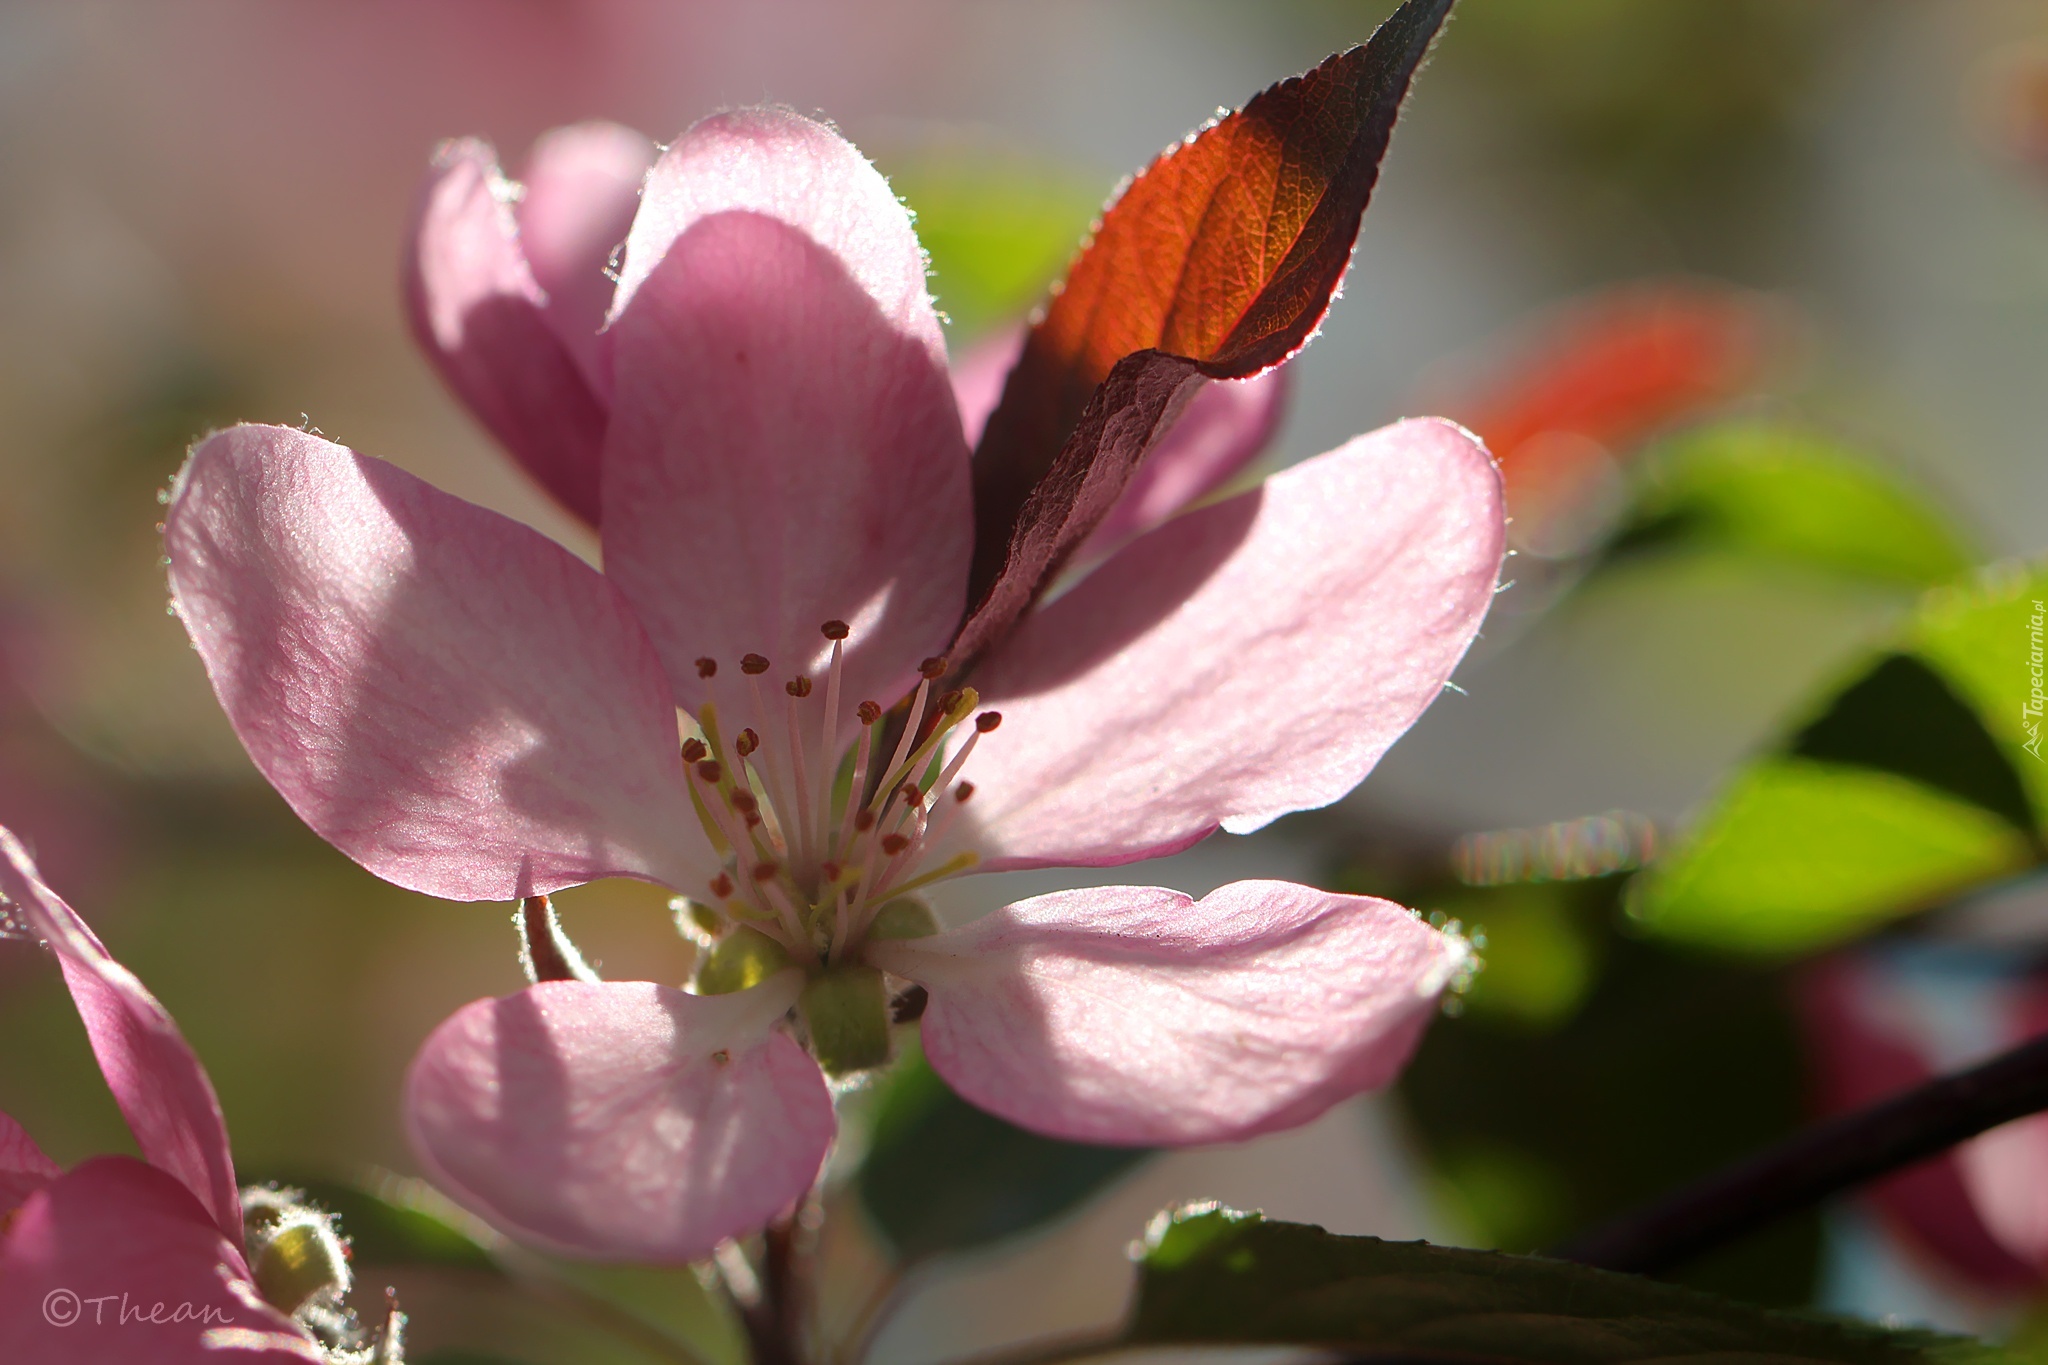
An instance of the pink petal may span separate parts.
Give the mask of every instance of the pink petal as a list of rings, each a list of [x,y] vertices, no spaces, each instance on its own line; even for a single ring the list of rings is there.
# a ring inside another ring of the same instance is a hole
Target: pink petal
[[[700,997],[650,983],[547,982],[510,997],[472,1002],[445,1021],[423,1045],[406,1082],[406,1115],[412,1145],[435,1182],[477,1214],[522,1239],[574,1255],[645,1261],[686,1261],[708,1255],[721,1240],[757,1230],[809,1190],[836,1130],[831,1098],[815,1062],[773,1026],[796,1000],[802,977],[790,971],[738,994]]]
[[[1109,1144],[1190,1144],[1236,1140],[1305,1123],[1341,1099],[1392,1081],[1432,1017],[1439,992],[1468,960],[1463,945],[1389,902],[1271,881],[1245,881],[1220,888],[1199,902],[1172,890],[1135,887],[1083,889],[1032,898],[931,938],[872,943],[866,960],[925,986],[932,996],[922,1022],[923,1047],[932,1065],[965,1099],[1017,1124],[1054,1137]]]
[[[983,868],[1117,864],[1186,847],[1219,827],[1245,833],[1291,811],[1327,805],[1351,790],[1435,698],[1474,636],[1491,598],[1504,544],[1499,481],[1488,455],[1465,431],[1427,418],[1393,425],[1271,478],[1260,490],[1182,516],[1136,541],[1062,597],[1034,613],[974,680],[1003,725],[981,742],[965,773],[978,789],[970,808],[981,827],[967,837],[988,856]]]
[[[600,337],[615,286],[608,273],[615,250],[623,244],[638,206],[641,185],[657,154],[653,142],[636,131],[613,123],[594,121],[551,130],[535,143],[524,170],[524,193],[514,209],[520,244],[534,280],[546,296],[545,313],[561,341],[573,353],[593,391],[603,397],[610,393],[609,354]]]
[[[784,111],[754,109],[699,122],[655,166],[631,234],[613,314],[614,412],[605,458],[605,568],[640,608],[683,702],[693,708],[704,698],[694,660],[716,658],[731,681],[740,655],[756,651],[774,662],[773,682],[819,670],[827,648],[818,627],[830,618],[848,621],[847,697],[891,701],[913,681],[917,661],[942,649],[961,613],[971,534],[967,454],[944,368],[943,347],[910,220],[881,177],[832,130]]]
[[[178,479],[165,535],[174,597],[229,718],[258,767],[313,830],[374,873],[401,886],[456,900],[511,899],[617,874],[694,887],[714,867],[684,787],[673,702],[657,661],[629,606],[600,574],[531,529],[436,490],[396,467],[292,429],[243,425],[202,441]]]
[[[61,1168],[45,1154],[20,1125],[6,1114],[0,1112],[0,1221],[31,1194],[61,1174]]]
[[[166,1010],[130,971],[114,960],[78,914],[41,881],[31,858],[11,831],[0,829],[0,894],[26,914],[36,934],[54,949],[103,1074],[146,1160],[183,1183],[225,1235],[239,1244],[242,1228],[238,1189],[224,1121],[210,1079]]]
[[[536,480],[568,510],[594,525],[599,513],[600,456],[606,423],[604,404],[549,314],[548,299],[521,249],[508,199],[511,191],[488,144],[465,139],[442,146],[420,195],[403,279],[407,313],[414,335],[453,392]]]
[[[1209,382],[1200,389],[1173,426],[1144,460],[1112,510],[1074,557],[1077,564],[1095,562],[1228,482],[1262,453],[1276,433],[1285,411],[1288,387],[1284,365],[1245,380]],[[1000,331],[970,346],[952,366],[952,381],[969,444],[976,444],[1022,346],[1024,331],[1020,328]]]
[[[28,1199],[0,1239],[0,1359],[12,1365],[255,1365],[261,1362],[322,1362],[324,1358],[303,1331],[258,1299],[234,1238],[225,1238],[185,1187],[163,1172],[128,1157],[102,1157],[86,1162]]]

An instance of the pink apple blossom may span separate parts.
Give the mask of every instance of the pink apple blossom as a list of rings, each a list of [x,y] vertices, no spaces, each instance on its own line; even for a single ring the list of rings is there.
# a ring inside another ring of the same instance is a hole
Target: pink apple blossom
[[[1895,945],[1837,955],[1808,971],[1799,1000],[1823,1109],[1831,1112],[1862,1108],[1949,1072],[1975,1065],[2048,1030],[2048,981],[1982,950],[1956,946]],[[2048,1278],[2048,1115],[2039,1114],[2006,1124],[1872,1186],[1867,1196],[1880,1218],[1944,1279],[2001,1295],[2034,1295]]]
[[[509,1232],[574,1254],[691,1259],[775,1216],[810,1188],[836,1129],[817,1055],[837,1071],[871,1062],[891,980],[925,988],[922,1043],[934,1067],[971,1101],[1041,1133],[1109,1143],[1215,1143],[1291,1126],[1395,1075],[1465,956],[1464,946],[1387,902],[1276,882],[1237,882],[1201,900],[1141,886],[1045,895],[936,934],[909,895],[976,869],[1123,865],[1336,800],[1356,785],[1437,694],[1485,614],[1503,549],[1498,478],[1484,449],[1451,423],[1414,420],[1356,439],[1245,494],[1157,524],[1023,622],[962,686],[949,686],[942,656],[962,616],[972,532],[968,453],[912,224],[880,176],[835,132],[793,114],[755,108],[702,121],[652,162],[601,320],[588,292],[629,202],[631,147],[612,130],[575,130],[542,149],[553,169],[518,199],[475,145],[445,150],[427,190],[410,296],[422,332],[454,386],[546,486],[602,530],[602,572],[535,532],[305,431],[244,425],[202,440],[175,484],[166,533],[173,596],[230,719],[258,767],[316,832],[385,880],[451,900],[523,899],[608,875],[646,878],[708,903],[724,932],[695,994],[655,983],[555,980],[462,1008],[427,1040],[407,1081],[407,1122],[421,1161],[453,1196]],[[540,220],[585,263],[541,267],[526,242]]]
[[[304,1329],[261,1299],[245,1258],[242,1212],[224,1123],[207,1075],[159,1002],[108,953],[77,913],[46,887],[13,832],[0,828],[0,918],[8,936],[39,939],[54,950],[100,1066],[143,1157],[97,1156],[63,1172],[9,1117],[0,1113],[0,1359],[12,1365],[93,1365],[97,1363],[329,1361]]]

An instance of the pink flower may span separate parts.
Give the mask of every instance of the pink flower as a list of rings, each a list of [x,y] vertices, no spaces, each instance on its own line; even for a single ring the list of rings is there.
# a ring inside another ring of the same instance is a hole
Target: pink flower
[[[1803,980],[1800,1001],[1822,1112],[1835,1113],[1872,1105],[1948,1072],[1963,1069],[2048,1031],[2048,982],[1980,948],[1900,946],[1840,954],[1817,965]],[[2001,1295],[2032,1295],[2048,1280],[2048,1114],[2008,1123],[1872,1186],[1867,1197],[1883,1221],[1951,1282]]]
[[[94,1362],[326,1361],[307,1332],[260,1297],[245,1259],[243,1217],[224,1124],[208,1077],[160,1003],[107,952],[80,917],[42,883],[28,855],[11,832],[0,828],[0,892],[11,905],[0,916],[11,936],[40,938],[55,951],[102,1071],[144,1157],[102,1156],[63,1172],[10,1117],[0,1114],[0,1357],[13,1365],[90,1365]]]
[[[969,1100],[1039,1132],[1106,1143],[1208,1143],[1296,1125],[1398,1071],[1466,950],[1390,903],[1277,882],[1236,883],[1203,899],[1137,886],[1042,896],[941,934],[909,894],[970,869],[1122,865],[1333,801],[1354,787],[1435,696],[1474,634],[1492,593],[1503,544],[1498,479],[1483,448],[1448,422],[1410,421],[1355,440],[1244,495],[1157,525],[1021,624],[959,690],[945,688],[941,655],[962,617],[971,535],[968,454],[909,217],[874,170],[831,130],[783,111],[745,110],[702,121],[658,157],[644,184],[604,323],[584,295],[632,196],[616,130],[561,133],[541,159],[578,147],[609,170],[544,175],[513,211],[481,148],[444,151],[427,192],[411,298],[445,373],[539,479],[603,530],[602,573],[534,532],[311,434],[245,425],[201,441],[175,486],[166,534],[174,597],[231,721],[259,767],[313,829],[379,877],[451,900],[526,898],[604,876],[644,877],[713,904],[720,936],[693,994],[654,983],[556,980],[459,1010],[426,1042],[407,1083],[408,1125],[422,1161],[451,1194],[504,1229],[568,1252],[645,1259],[694,1259],[803,1197],[836,1129],[825,1077],[886,1056],[889,977],[927,989],[922,1043],[933,1065]],[[584,261],[551,291],[524,243],[538,214]],[[599,184],[557,204],[547,184]]]

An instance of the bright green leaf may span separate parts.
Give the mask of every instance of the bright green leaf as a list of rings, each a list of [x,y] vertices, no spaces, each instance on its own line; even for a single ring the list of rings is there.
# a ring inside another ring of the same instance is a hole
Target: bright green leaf
[[[1963,573],[1974,560],[1962,535],[1922,495],[1878,465],[1817,434],[1795,427],[1749,423],[1705,427],[1668,446],[1652,468],[1651,481],[1616,549],[1676,543],[1720,546],[1861,578],[1914,586],[1929,586]]]
[[[919,238],[932,259],[932,291],[960,334],[969,336],[1005,319],[1021,320],[1068,263],[1100,207],[1100,188],[1044,162],[983,147],[960,146],[883,159],[892,185],[914,211]]]
[[[1660,862],[1637,885],[1633,912],[1661,935],[1725,949],[1770,953],[1797,953],[1854,937],[1889,919],[2029,865],[2033,854],[2024,835],[1985,809],[1897,775],[1868,768],[1796,758],[1769,758],[1755,764],[1737,778],[1682,847]]]
[[[1155,1222],[1141,1268],[1139,1296],[1126,1338],[1133,1344],[1206,1343],[1313,1344],[1353,1351],[1424,1354],[1558,1365],[1626,1365],[1654,1360],[1787,1365],[1802,1361],[1889,1365],[1990,1358],[1991,1350],[1972,1342],[1761,1308],[1654,1281],[1545,1259],[1330,1234],[1319,1227],[1275,1222],[1209,1205],[1184,1208]]]
[[[1992,567],[1967,583],[1935,592],[1919,612],[1909,638],[1912,647],[1973,704],[1987,730],[1997,740],[2032,801],[2038,827],[2048,827],[2048,759],[2041,744],[2044,682],[2043,630],[2048,615],[2048,562],[2012,562]]]

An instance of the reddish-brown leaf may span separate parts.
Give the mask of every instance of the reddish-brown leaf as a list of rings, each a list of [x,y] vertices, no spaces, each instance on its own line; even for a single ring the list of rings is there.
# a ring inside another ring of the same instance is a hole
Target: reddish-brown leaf
[[[1187,382],[1252,375],[1286,358],[1312,335],[1342,277],[1403,97],[1452,0],[1409,0],[1364,44],[1261,93],[1243,108],[1161,155],[1107,211],[1033,330],[985,431],[975,462],[977,543],[969,596],[976,609],[961,638],[991,641],[1040,593],[1064,558],[1105,513],[1145,450],[1077,448],[1084,411],[1121,361],[1146,350],[1189,362]],[[1060,505],[1085,487],[1089,507]],[[1130,429],[1103,414],[1099,429]]]

